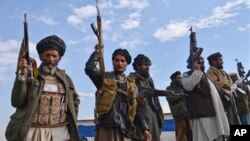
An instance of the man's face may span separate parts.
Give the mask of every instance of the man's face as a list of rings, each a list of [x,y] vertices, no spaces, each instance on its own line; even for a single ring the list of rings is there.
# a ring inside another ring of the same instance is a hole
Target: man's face
[[[200,66],[200,69],[203,71],[205,71],[204,59],[201,55],[197,60],[197,64],[201,65]]]
[[[214,67],[218,69],[223,69],[223,61],[222,57],[218,57],[216,61],[214,61]]]
[[[58,51],[56,50],[46,50],[48,51],[44,51],[41,55],[40,53],[40,58],[43,64],[46,65],[50,65],[57,66],[58,62],[60,61],[60,57]]]
[[[150,64],[148,62],[144,61],[143,61],[142,65],[138,66],[137,65],[137,69],[136,72],[141,76],[145,78],[148,78],[150,76],[149,72]]]
[[[122,74],[126,69],[127,65],[128,65],[126,60],[125,57],[119,54],[115,56],[113,60],[113,65],[114,71],[118,73],[118,74]]]
[[[181,75],[177,75],[174,80],[174,83],[178,86],[182,86],[181,79],[182,79]]]

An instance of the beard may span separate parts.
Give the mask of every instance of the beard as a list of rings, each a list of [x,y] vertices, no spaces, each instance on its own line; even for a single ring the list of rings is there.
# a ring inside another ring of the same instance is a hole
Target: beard
[[[145,78],[151,77],[150,76],[148,68],[147,70],[139,70],[140,77],[141,76]]]
[[[42,66],[42,74],[50,75],[54,75],[55,72],[57,68],[57,64],[51,63],[44,63],[40,66]]]
[[[176,81],[175,83],[177,86],[182,88],[182,84],[181,81]]]
[[[219,69],[223,69],[223,65],[221,64],[220,64],[216,67]]]

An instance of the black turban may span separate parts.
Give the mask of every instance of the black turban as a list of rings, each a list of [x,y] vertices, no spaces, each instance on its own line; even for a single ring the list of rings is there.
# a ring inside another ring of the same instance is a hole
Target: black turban
[[[112,60],[114,60],[115,56],[119,55],[117,54],[124,56],[126,60],[126,61],[129,65],[131,62],[131,57],[129,53],[126,49],[117,49],[113,52],[112,56]]]
[[[222,57],[222,54],[219,52],[212,54],[211,55],[207,57],[207,61],[208,60],[210,65],[212,65],[212,61],[214,61],[218,59],[220,57]]]
[[[66,46],[66,45],[63,40],[59,37],[55,35],[50,35],[52,36],[48,36],[43,39],[40,41],[38,43],[36,47],[38,54],[42,54],[44,51],[49,50],[56,50],[58,51],[60,56],[63,56],[65,52]]]
[[[149,58],[146,56],[142,54],[140,54],[135,57],[137,58],[134,58],[134,61],[132,65],[133,65],[133,69],[136,70],[137,68],[137,66],[141,66],[144,62],[144,61],[150,65],[151,67],[151,62]]]
[[[170,78],[172,81],[176,78],[177,75],[181,75],[181,72],[179,71],[177,71],[171,75]]]

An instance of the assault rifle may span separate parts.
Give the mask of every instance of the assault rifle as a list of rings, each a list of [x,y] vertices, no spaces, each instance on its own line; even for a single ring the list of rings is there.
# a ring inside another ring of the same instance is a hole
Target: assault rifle
[[[156,97],[163,96],[174,95],[178,96],[176,95],[186,95],[182,92],[184,91],[174,91],[162,90],[147,88],[139,88],[139,96],[150,97]]]
[[[100,70],[99,69],[100,74],[104,75],[105,73],[104,58],[103,60],[104,47],[102,33],[102,22],[99,9],[98,4],[98,0],[96,0],[97,17],[97,29],[94,23],[91,24],[91,27],[93,31],[97,37],[98,41],[97,47],[98,57],[99,68]]]
[[[197,47],[196,34],[196,33],[192,31],[192,26],[189,30],[191,31],[189,38],[190,36],[190,53],[189,57],[187,61],[188,63],[187,68],[189,69],[193,69],[194,67],[194,62],[201,54],[203,50],[203,48],[201,48]]]
[[[244,82],[249,85],[250,85],[250,80],[248,80],[248,78],[250,75],[250,69],[246,75],[245,74],[244,68],[241,62],[237,61],[239,60],[237,59],[234,60],[237,62],[237,70],[239,75],[241,79],[240,78],[240,82]]]
[[[30,67],[29,66],[29,70],[25,70],[24,74],[27,79],[28,80],[32,80],[37,77],[38,73],[38,70],[36,62],[30,58],[29,51],[29,45],[28,41],[29,43],[28,32],[28,25],[26,19],[26,14],[24,14],[24,35],[23,39],[19,53],[17,65],[17,73],[19,72],[18,68],[18,64],[23,57],[25,58]]]

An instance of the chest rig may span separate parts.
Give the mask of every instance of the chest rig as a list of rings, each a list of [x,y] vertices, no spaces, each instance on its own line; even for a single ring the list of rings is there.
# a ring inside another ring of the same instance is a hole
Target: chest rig
[[[137,88],[133,79],[129,78],[126,78],[127,90],[125,91],[119,88],[118,87],[118,80],[115,79],[111,77],[112,78],[110,78],[106,76],[103,81],[103,83],[101,87],[96,93],[96,111],[98,115],[99,116],[104,114],[108,112],[111,108],[115,99],[117,92],[119,92],[123,94],[127,97],[128,105],[128,113],[127,117],[130,123],[133,124],[134,118],[136,113],[137,103],[137,98],[136,100],[138,93]]]
[[[67,106],[65,89],[63,85],[56,77],[57,76],[42,76],[45,80],[45,84],[38,104],[38,107],[34,115],[32,126],[37,127],[51,127],[62,126],[67,124],[66,119]]]

